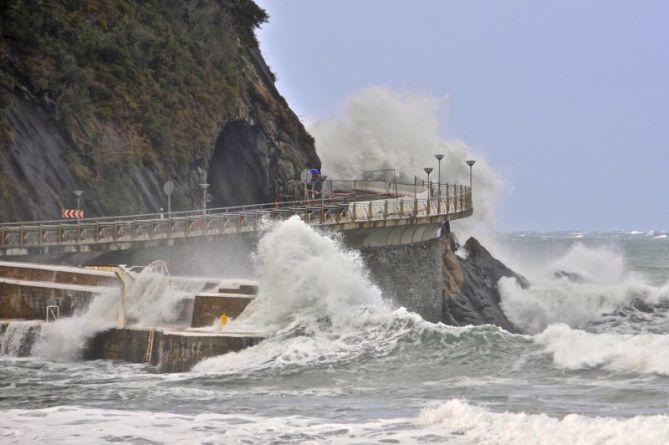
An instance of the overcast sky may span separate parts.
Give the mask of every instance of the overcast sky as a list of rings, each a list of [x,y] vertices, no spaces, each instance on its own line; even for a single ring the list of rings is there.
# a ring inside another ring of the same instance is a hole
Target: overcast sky
[[[296,113],[305,119],[325,116],[352,95],[373,84],[448,98],[448,106],[440,112],[439,119],[443,135],[462,138],[512,185],[496,209],[499,230],[668,230],[669,222],[669,1],[509,0],[412,0],[259,0],[271,17],[258,34],[263,52],[278,79],[278,87]]]

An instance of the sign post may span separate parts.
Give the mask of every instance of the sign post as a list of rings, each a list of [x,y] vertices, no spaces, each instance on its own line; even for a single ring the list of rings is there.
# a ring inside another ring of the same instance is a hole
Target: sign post
[[[171,196],[174,190],[174,182],[171,180],[169,180],[164,183],[163,190],[166,195],[167,195],[168,199],[168,220],[171,216]]]

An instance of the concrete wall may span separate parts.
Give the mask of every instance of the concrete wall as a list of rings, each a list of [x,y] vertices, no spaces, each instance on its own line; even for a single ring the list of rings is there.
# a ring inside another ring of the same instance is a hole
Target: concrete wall
[[[0,277],[19,280],[41,281],[45,282],[67,284],[94,286],[119,286],[118,280],[113,273],[105,272],[84,270],[60,266],[52,267],[41,265],[35,268],[35,265],[18,262],[6,262],[0,261]]]
[[[228,336],[218,334],[165,332],[158,330],[154,331],[153,346],[151,350],[151,359],[147,362],[147,352],[149,348],[150,330],[133,328],[123,329],[113,328],[97,334],[90,340],[84,353],[84,359],[97,359],[120,360],[136,363],[144,363],[156,365],[160,372],[182,372],[190,369],[201,360],[230,352],[237,351],[258,343],[262,339],[258,337]]]
[[[257,337],[253,337],[210,335],[188,335],[164,334],[160,337],[158,367],[161,372],[181,372],[186,371],[203,359],[220,355],[230,352],[235,352],[258,343],[261,339]]]
[[[384,295],[395,303],[419,314],[426,320],[433,322],[442,321],[443,289],[443,280],[441,272],[441,259],[443,252],[443,244],[440,240],[436,239],[413,244],[398,246],[369,247],[360,249],[373,281],[384,291]]]
[[[26,286],[0,282],[0,319],[46,320],[46,305],[56,305],[60,307],[60,317],[68,317],[86,308],[94,296],[93,292],[35,286]]]
[[[241,313],[252,300],[253,296],[239,295],[197,295],[195,298],[191,327],[196,327],[211,326],[215,320],[219,318],[222,313],[225,313],[228,317],[235,318]]]

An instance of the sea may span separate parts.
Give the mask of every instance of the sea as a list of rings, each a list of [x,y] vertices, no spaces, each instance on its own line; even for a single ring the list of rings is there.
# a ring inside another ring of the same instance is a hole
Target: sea
[[[653,444],[669,443],[669,239],[664,231],[496,233],[486,237],[486,248],[529,280],[531,287],[523,289],[509,278],[498,283],[506,316],[526,333],[512,334],[492,325],[455,327],[432,323],[388,300],[370,278],[359,254],[294,218],[271,229],[261,240],[254,255],[261,290],[257,299],[241,316],[222,329],[265,332],[268,339],[246,350],[204,360],[188,372],[162,375],[149,366],[105,361],[81,361],[76,350],[83,338],[95,332],[101,309],[78,324],[62,321],[60,332],[52,329],[40,337],[34,356],[20,358],[15,355],[24,325],[17,324],[0,339],[0,443],[127,444]],[[168,315],[172,299],[160,303]]]

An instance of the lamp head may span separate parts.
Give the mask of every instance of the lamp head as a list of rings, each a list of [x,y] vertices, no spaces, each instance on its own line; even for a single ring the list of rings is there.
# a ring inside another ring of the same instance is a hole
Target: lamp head
[[[81,190],[74,190],[73,193],[76,197],[80,197],[82,196],[84,192]]]
[[[440,160],[444,158],[444,155],[442,154],[435,154],[435,158],[440,161]]]
[[[477,161],[473,160],[467,160],[466,162],[471,168],[475,163]]]
[[[425,169],[424,167],[424,171],[429,175],[433,170],[434,169],[430,167],[426,167]]]

